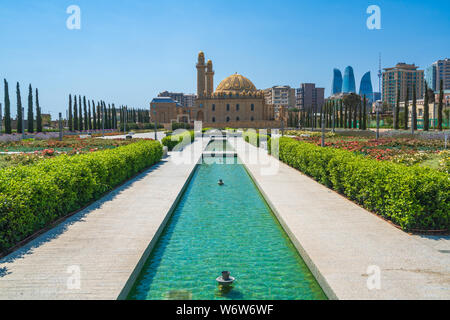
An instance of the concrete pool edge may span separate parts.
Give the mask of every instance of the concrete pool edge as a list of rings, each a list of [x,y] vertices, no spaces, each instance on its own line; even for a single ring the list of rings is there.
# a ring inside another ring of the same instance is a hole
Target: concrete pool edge
[[[175,199],[166,215],[152,239],[147,247],[144,252],[135,268],[131,274],[124,287],[118,296],[117,300],[127,300],[129,295],[136,283],[141,273],[144,266],[151,254],[172,216],[191,181],[199,165],[202,160],[203,154],[201,153],[196,163],[193,167],[176,198]],[[202,149],[203,151],[205,148],[205,141],[210,141],[203,139],[197,140],[203,144]],[[193,147],[193,143],[189,147]]]
[[[237,141],[239,157],[247,159],[257,158],[261,161],[245,163],[250,175],[259,188],[286,231],[308,265],[319,283],[330,299],[347,300],[388,300],[407,299],[421,300],[450,298],[450,256],[446,253],[450,247],[450,237],[418,237],[407,234],[382,220],[343,197],[257,148],[240,139]],[[264,174],[268,163],[280,165],[274,174]],[[373,287],[374,267],[378,270],[379,286]]]
[[[255,177],[244,162],[241,161],[243,166],[250,177],[263,198],[275,216],[282,228],[289,238],[302,258],[327,297],[331,300],[338,300],[338,298],[333,290],[310,257],[302,246],[280,214],[260,185]]]

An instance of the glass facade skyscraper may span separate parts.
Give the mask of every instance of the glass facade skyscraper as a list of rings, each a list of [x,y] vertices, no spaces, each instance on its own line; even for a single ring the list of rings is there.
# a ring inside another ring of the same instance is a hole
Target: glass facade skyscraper
[[[359,94],[362,98],[365,95],[367,99],[371,102],[373,102],[374,99],[373,94],[373,89],[371,79],[371,75],[370,71],[366,73],[365,73],[361,80],[360,86],[360,90]]]
[[[344,74],[343,83],[343,87],[342,92],[345,93],[356,93],[356,88],[354,72],[352,67],[350,66],[348,66],[345,70]]]
[[[334,71],[332,87],[332,95],[337,94],[342,92],[342,90],[343,80],[341,71],[339,69],[335,68]]]

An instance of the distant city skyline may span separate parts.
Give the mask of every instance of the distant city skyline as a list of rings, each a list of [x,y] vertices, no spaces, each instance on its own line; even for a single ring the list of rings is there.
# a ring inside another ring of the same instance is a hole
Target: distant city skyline
[[[214,57],[217,83],[236,72],[250,78],[259,90],[278,85],[287,85],[298,89],[301,83],[314,83],[319,87],[324,87],[326,96],[330,96],[334,67],[344,71],[347,66],[353,66],[357,82],[370,70],[374,92],[378,92],[378,56],[381,51],[383,67],[393,67],[399,62],[414,63],[423,71],[437,60],[449,58],[450,44],[446,39],[450,30],[450,22],[446,14],[450,11],[450,3],[446,1],[425,2],[416,0],[409,1],[406,7],[404,1],[378,1],[374,3],[353,0],[337,3],[331,0],[310,2],[292,0],[283,2],[230,0],[226,3],[211,1],[154,1],[132,0],[125,2],[100,0],[96,1],[79,0],[75,3],[55,0],[25,0],[18,2],[5,2],[1,4],[0,25],[3,31],[2,40],[0,78],[9,80],[12,115],[16,114],[15,84],[19,80],[22,90],[22,102],[25,106],[28,83],[39,89],[42,111],[55,117],[59,111],[65,113],[69,94],[85,95],[89,98],[137,108],[148,108],[151,100],[163,91],[191,93],[196,91],[194,57],[202,50]],[[81,8],[81,30],[70,30],[66,28],[67,8],[74,3]],[[366,25],[368,5],[377,4],[381,10],[381,30],[369,30]],[[4,94],[2,85],[0,96],[2,104]]]

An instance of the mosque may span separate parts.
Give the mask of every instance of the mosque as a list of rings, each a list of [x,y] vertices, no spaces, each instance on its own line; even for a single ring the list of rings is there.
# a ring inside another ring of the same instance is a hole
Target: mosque
[[[279,128],[281,121],[275,120],[274,106],[266,103],[263,91],[257,89],[253,83],[247,78],[237,73],[230,76],[223,80],[214,91],[214,74],[213,63],[209,59],[205,64],[205,56],[203,52],[199,52],[198,59],[196,67],[197,71],[197,98],[193,107],[184,107],[172,99],[163,97],[155,98],[151,103],[152,120],[165,125],[175,122],[182,123],[192,123],[195,121],[203,121],[203,127],[226,128],[224,127],[245,128]]]

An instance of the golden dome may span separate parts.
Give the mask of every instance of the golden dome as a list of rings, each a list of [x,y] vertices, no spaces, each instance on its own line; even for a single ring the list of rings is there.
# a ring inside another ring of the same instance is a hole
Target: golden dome
[[[257,92],[257,90],[253,83],[250,80],[243,76],[238,74],[235,74],[223,80],[216,89],[216,93],[227,93],[227,94],[231,93],[235,94],[237,93],[252,92]]]

